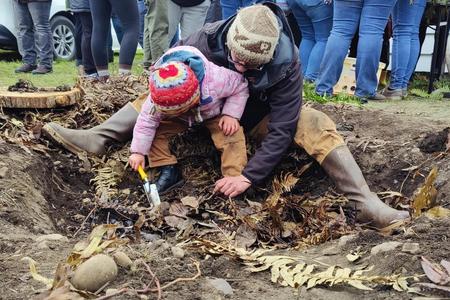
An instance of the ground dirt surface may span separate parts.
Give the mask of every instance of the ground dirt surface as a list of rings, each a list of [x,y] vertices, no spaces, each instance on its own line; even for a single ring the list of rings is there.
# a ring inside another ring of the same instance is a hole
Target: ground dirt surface
[[[27,263],[21,259],[28,256],[36,261],[39,274],[52,279],[58,263],[66,259],[76,243],[88,235],[94,225],[113,218],[113,213],[98,212],[95,218],[87,218],[93,207],[94,191],[90,182],[93,177],[79,158],[53,145],[49,152],[38,152],[0,139],[0,299],[30,299],[41,297],[46,286],[31,277]],[[375,104],[363,108],[343,105],[311,105],[327,114],[336,122],[338,130],[344,137],[374,192],[381,193],[388,191],[401,193],[404,197],[395,197],[388,194],[378,194],[393,206],[407,208],[415,192],[423,183],[433,166],[437,166],[438,173],[435,183],[437,192],[435,205],[450,208],[450,157],[449,153],[450,101],[427,102],[417,101]],[[195,280],[177,283],[163,290],[162,299],[338,299],[411,299],[417,295],[397,291],[385,286],[377,286],[371,291],[364,291],[344,285],[314,287],[310,289],[285,287],[271,282],[269,272],[248,273],[240,260],[233,256],[208,254],[192,247],[186,247],[183,258],[173,256],[170,247],[183,241],[174,230],[152,230],[148,229],[141,241],[129,242],[123,249],[133,261],[145,261],[158,278],[161,285],[181,277],[193,277],[197,271],[192,261],[200,262],[201,276]],[[381,232],[365,227],[351,225],[350,235],[336,239],[330,238],[314,245],[293,248],[292,243],[274,252],[283,255],[303,257],[307,261],[318,261],[324,265],[347,267],[375,266],[371,274],[382,275],[400,274],[406,276],[422,275],[420,257],[424,256],[437,262],[450,258],[450,218],[431,218],[421,216],[389,232]],[[316,163],[300,176],[300,180],[292,191],[286,194],[286,198],[301,194],[314,199],[326,193],[334,193],[333,184]],[[143,266],[138,264],[130,271],[120,267],[117,279],[106,287],[119,289],[125,285],[141,288],[151,280]],[[185,196],[196,196],[195,183],[188,183],[179,191],[170,194],[162,199],[171,202]],[[143,199],[139,183],[129,171],[129,179],[120,183],[120,188]],[[232,286],[233,294],[227,295],[210,285],[210,278],[223,278]],[[128,291],[114,299],[157,299],[156,293],[150,293],[143,297]],[[391,241],[399,242],[395,249],[371,253],[373,247]],[[356,249],[362,254],[360,259],[352,263],[345,256]],[[422,294],[445,298],[450,295],[434,290],[425,290]],[[405,243],[418,243],[419,248],[411,252],[401,250]],[[57,232],[63,236],[43,242],[39,237]],[[257,202],[263,199],[250,193],[247,199]],[[217,168],[212,168],[208,176],[217,177]],[[419,277],[421,282],[430,282],[424,277]],[[130,217],[130,224],[136,220]],[[207,220],[209,215],[201,215]],[[41,138],[42,144],[48,142]]]

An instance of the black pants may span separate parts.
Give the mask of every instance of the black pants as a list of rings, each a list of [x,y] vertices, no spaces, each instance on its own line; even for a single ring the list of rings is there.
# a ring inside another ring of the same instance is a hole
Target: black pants
[[[93,30],[91,42],[93,58],[96,66],[106,70],[108,65],[107,42],[108,37],[111,15],[112,11],[117,15],[122,25],[123,35],[119,57],[119,65],[131,66],[133,62],[138,42],[139,32],[139,14],[136,0],[90,0],[91,11],[93,22]]]
[[[74,14],[81,24],[82,35],[81,36],[81,47],[80,47],[82,55],[82,64],[86,73],[87,74],[91,74],[96,73],[96,70],[92,54],[91,47],[92,29],[93,25],[92,20],[92,16],[90,12],[78,12],[80,13],[75,12]]]

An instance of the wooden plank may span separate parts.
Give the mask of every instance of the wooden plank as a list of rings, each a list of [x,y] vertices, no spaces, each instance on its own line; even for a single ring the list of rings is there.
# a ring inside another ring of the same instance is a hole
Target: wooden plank
[[[82,91],[78,88],[73,88],[69,91],[53,91],[49,92],[45,91],[33,92],[13,92],[7,91],[7,88],[0,88],[0,107],[15,108],[51,108],[62,107],[72,105],[78,102],[82,97]]]

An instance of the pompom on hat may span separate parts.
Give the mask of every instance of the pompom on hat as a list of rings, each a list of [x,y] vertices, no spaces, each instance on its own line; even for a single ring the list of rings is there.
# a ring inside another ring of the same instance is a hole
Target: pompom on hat
[[[190,67],[181,62],[172,61],[159,66],[150,74],[149,83],[150,94],[156,110],[166,115],[177,116],[186,112],[198,104],[200,100],[200,84],[195,74]]]
[[[276,15],[271,11],[269,7],[260,4],[256,4],[239,10],[227,33],[227,42],[228,48],[234,52],[239,59],[250,65],[262,65],[267,63],[272,59],[280,34],[280,27]]]

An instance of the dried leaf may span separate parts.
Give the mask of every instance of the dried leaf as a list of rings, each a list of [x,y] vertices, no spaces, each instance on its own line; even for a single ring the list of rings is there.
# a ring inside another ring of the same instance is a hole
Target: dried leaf
[[[196,197],[188,196],[181,199],[182,204],[184,204],[186,206],[193,207],[191,208],[197,209],[199,205],[199,201]]]
[[[440,264],[444,267],[448,274],[450,275],[450,262],[445,260],[441,260]]]
[[[169,212],[171,215],[176,216],[183,218],[186,217],[186,216],[189,211],[189,209],[180,202],[175,202],[170,205]]]
[[[435,218],[450,217],[450,209],[445,208],[441,206],[436,206],[430,209],[425,212],[425,216],[429,217],[430,218]]]
[[[164,220],[168,226],[175,228],[178,228],[180,225],[184,220],[185,219],[175,216],[168,216],[164,217]]]
[[[437,176],[438,170],[437,172],[437,167],[433,167],[426,179],[424,185],[417,190],[413,199],[412,207],[413,209],[413,217],[417,217],[421,215],[424,209],[432,207],[437,195],[437,191],[434,185]]]
[[[359,280],[350,280],[349,279],[348,284],[358,289],[363,290],[372,290],[372,288],[366,286]]]
[[[24,257],[20,260],[23,261],[25,261],[29,263],[29,267],[30,273],[34,279],[40,282],[45,284],[48,287],[46,288],[51,288],[53,284],[53,280],[45,277],[39,274],[38,273],[36,267],[36,263],[32,258],[28,257]]]
[[[255,243],[257,238],[257,234],[256,231],[246,224],[244,223],[239,226],[239,227],[236,232],[235,240],[237,248],[244,248],[244,249],[249,247]]]
[[[417,283],[417,285],[424,286],[429,288],[441,290],[446,292],[450,293],[450,287],[444,286],[439,285],[431,283]]]
[[[437,284],[446,284],[450,282],[450,274],[443,270],[437,265],[430,261],[424,257],[422,257],[421,266],[429,280]]]

